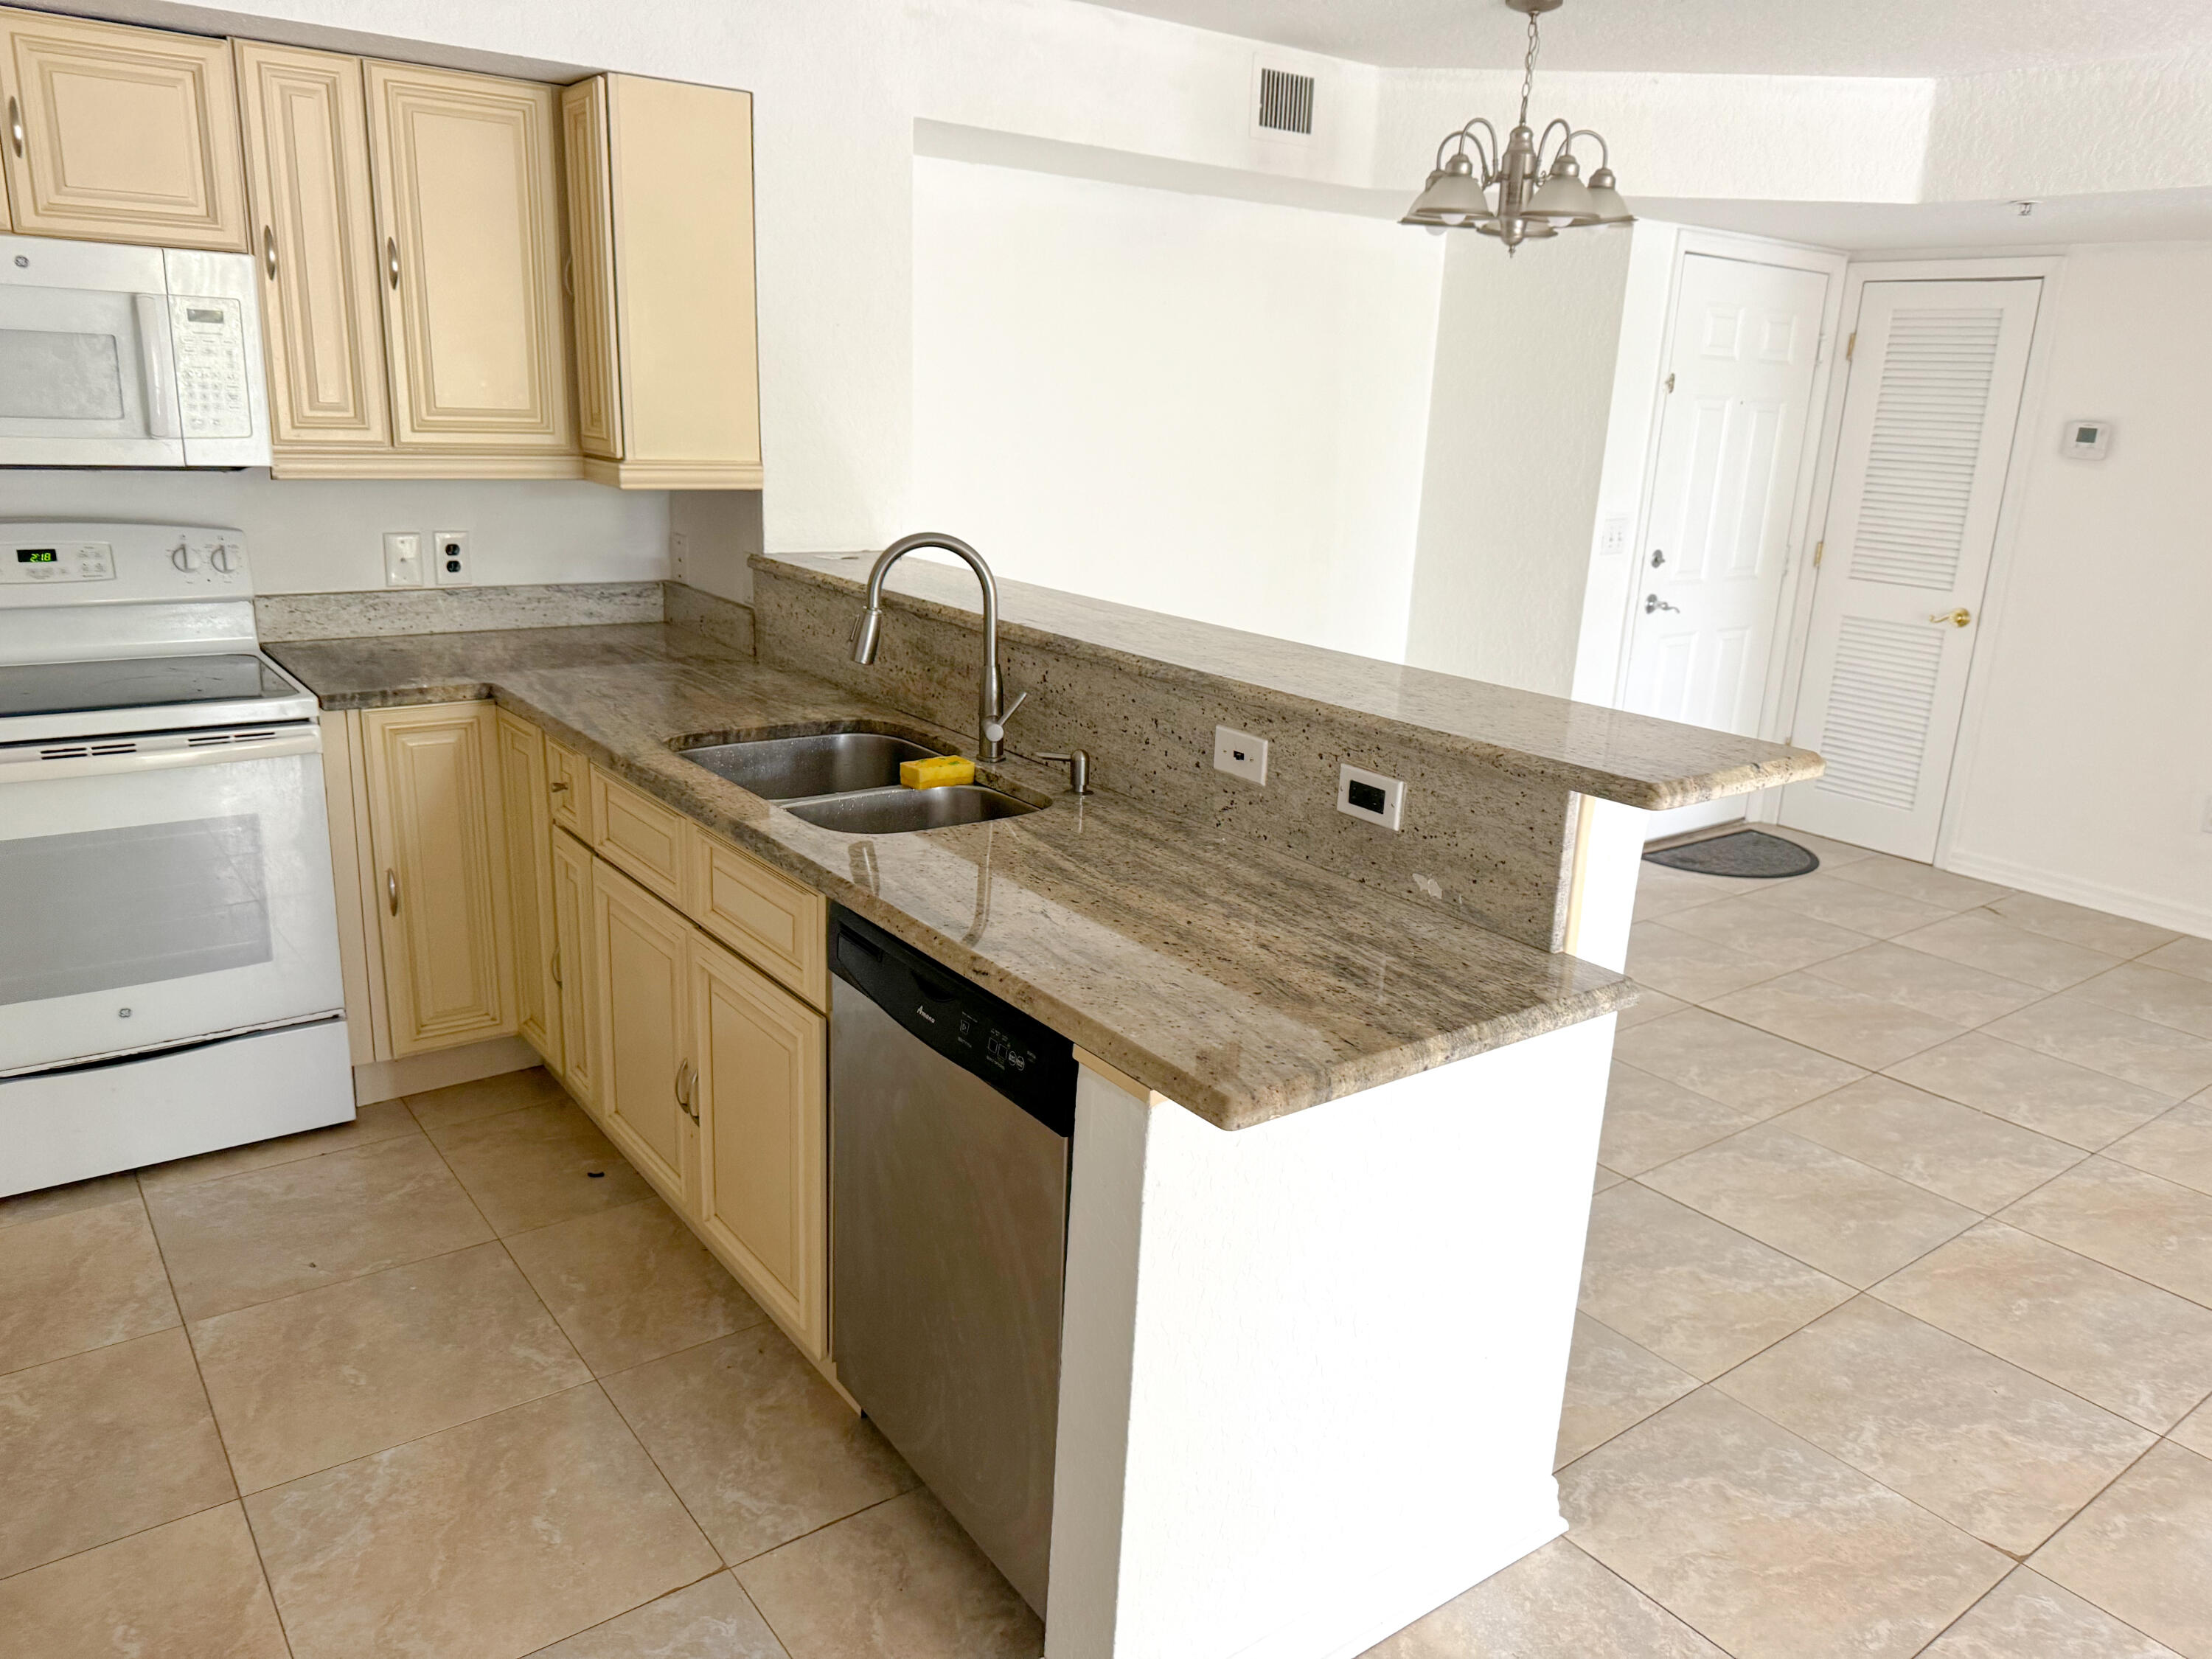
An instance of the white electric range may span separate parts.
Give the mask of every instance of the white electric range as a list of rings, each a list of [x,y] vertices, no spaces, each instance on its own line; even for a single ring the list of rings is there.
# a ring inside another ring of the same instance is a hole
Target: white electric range
[[[349,1120],[354,1115],[315,698],[258,652],[246,548],[237,531],[166,525],[0,522],[0,1196]]]

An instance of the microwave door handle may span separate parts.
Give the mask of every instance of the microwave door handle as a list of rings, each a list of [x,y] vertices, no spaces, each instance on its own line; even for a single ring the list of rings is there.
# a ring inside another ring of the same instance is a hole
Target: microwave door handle
[[[148,433],[153,438],[176,439],[181,435],[175,392],[171,373],[173,354],[166,295],[133,295]]]

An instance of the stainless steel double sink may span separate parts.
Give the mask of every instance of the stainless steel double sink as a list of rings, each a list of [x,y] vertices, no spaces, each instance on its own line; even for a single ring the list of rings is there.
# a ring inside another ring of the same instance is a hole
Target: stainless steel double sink
[[[1024,815],[1044,805],[982,783],[909,789],[898,781],[902,762],[939,756],[943,751],[893,733],[847,728],[801,735],[681,744],[675,752],[755,794],[777,803],[806,823],[853,836],[892,834],[951,827]]]

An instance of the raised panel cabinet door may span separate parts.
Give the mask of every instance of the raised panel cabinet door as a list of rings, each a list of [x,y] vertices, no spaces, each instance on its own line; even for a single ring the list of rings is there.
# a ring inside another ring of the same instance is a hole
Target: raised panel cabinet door
[[[601,75],[564,88],[561,100],[565,167],[567,223],[580,440],[585,455],[618,461],[623,454],[622,415],[617,386],[612,204],[608,173],[607,77]]]
[[[572,1096],[597,1116],[599,1110],[599,1024],[601,1019],[592,930],[592,860],[587,849],[558,830],[551,836],[554,948],[550,968],[558,1001],[561,1057],[559,1071]]]
[[[665,905],[602,860],[592,868],[594,945],[600,1006],[600,1121],[610,1137],[678,1209],[690,1210],[690,1066],[686,1048],[688,923]]]
[[[576,436],[568,393],[568,335],[561,286],[562,243],[556,93],[550,86],[373,60],[366,65],[370,149],[395,439],[400,449],[575,453]]]
[[[504,838],[494,833],[501,806],[490,704],[371,710],[363,716],[374,871],[393,1052],[402,1055],[514,1032],[514,978]]]
[[[691,953],[691,1016],[700,1121],[699,1212],[702,1229],[754,1293],[817,1358],[827,1352],[826,1021],[735,955],[702,939],[694,939]]]
[[[562,1060],[561,1012],[553,977],[554,940],[550,816],[546,802],[544,739],[538,727],[503,711],[498,714],[496,727],[514,940],[518,1033],[558,1071]]]
[[[228,44],[221,40],[9,9],[0,12],[0,92],[6,102],[5,166],[15,230],[33,234],[228,251],[247,248],[246,212],[235,94]]]
[[[262,289],[276,467],[280,473],[291,447],[315,453],[388,449],[391,434],[361,59],[347,56],[239,40],[234,42],[254,251]]]

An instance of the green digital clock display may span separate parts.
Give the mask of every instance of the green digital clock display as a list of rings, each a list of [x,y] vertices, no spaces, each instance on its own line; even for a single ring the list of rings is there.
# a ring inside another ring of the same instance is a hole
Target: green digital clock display
[[[58,550],[52,548],[18,548],[16,551],[17,562],[22,564],[52,564],[58,562]]]

